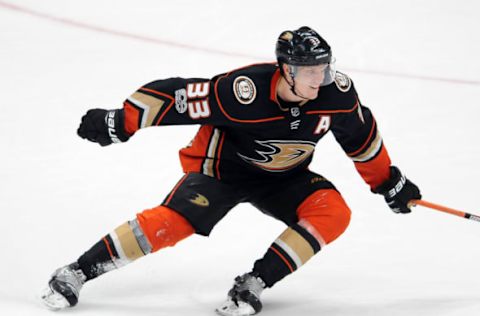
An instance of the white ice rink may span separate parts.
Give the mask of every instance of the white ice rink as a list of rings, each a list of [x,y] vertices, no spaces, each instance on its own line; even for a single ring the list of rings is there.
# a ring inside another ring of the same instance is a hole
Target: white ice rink
[[[381,1],[377,0],[313,1],[141,0],[131,1],[97,0],[0,0],[0,315],[93,315],[97,316],[148,315],[172,315],[189,316],[214,315],[213,309],[224,299],[235,275],[251,270],[252,265],[284,229],[283,225],[245,204],[234,209],[207,238],[195,236],[171,248],[149,256],[85,285],[77,308],[55,314],[43,308],[35,297],[56,267],[71,262],[111,230],[144,209],[158,205],[182,175],[177,152],[194,136],[197,126],[164,127],[141,130],[128,143],[102,148],[77,137],[76,130],[81,117],[90,107],[119,108],[126,97],[148,81],[174,76],[207,77],[258,61],[274,61],[274,42],[281,31],[308,25],[318,30],[329,42],[337,59],[337,68],[351,75],[363,103],[373,110],[392,160],[421,188],[424,199],[479,214],[480,148],[480,2],[476,0],[425,0]],[[480,224],[417,206],[411,215],[393,215],[381,197],[371,193],[331,135],[319,143],[311,168],[329,178],[342,193],[354,213],[348,231],[292,275],[264,293],[264,316],[311,315],[326,316],[465,316],[480,315]]]

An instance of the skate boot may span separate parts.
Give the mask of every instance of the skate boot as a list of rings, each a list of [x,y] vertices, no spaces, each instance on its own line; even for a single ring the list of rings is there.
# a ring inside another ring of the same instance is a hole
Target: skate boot
[[[75,306],[78,301],[79,293],[86,280],[86,277],[79,267],[77,262],[67,265],[56,270],[53,274],[48,284],[41,294],[41,298],[48,308],[53,310],[57,310]]]
[[[236,277],[232,288],[228,293],[228,298],[221,306],[216,309],[216,311],[219,315],[226,316],[243,316],[258,314],[262,308],[262,304],[260,300],[260,295],[266,286],[262,279],[257,275],[253,273],[247,273],[243,275]]]

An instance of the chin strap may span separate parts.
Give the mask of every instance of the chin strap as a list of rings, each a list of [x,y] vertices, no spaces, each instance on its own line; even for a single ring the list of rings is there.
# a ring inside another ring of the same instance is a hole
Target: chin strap
[[[295,90],[295,83],[294,81],[292,85],[290,85],[290,89],[292,93],[296,96],[303,98],[303,97],[297,94]]]
[[[289,65],[289,74],[292,81],[292,83],[291,85],[289,84],[291,92],[295,95],[300,97],[302,97],[298,95],[295,90],[295,77],[296,69],[292,66]],[[288,84],[288,81],[287,82]]]
[[[304,100],[308,100],[308,98],[306,98],[302,95],[298,94],[296,90],[295,92],[295,71],[293,68],[294,66],[289,66],[290,67],[290,78],[292,78],[292,84],[289,83],[287,79],[287,82],[290,87],[290,91],[292,91],[292,93],[298,97],[303,99]]]
[[[295,90],[295,78],[296,70],[294,67],[296,66],[293,66],[289,65],[289,74],[292,81],[292,82],[291,86],[290,84],[287,80],[288,85],[289,84],[291,92],[296,96],[297,96],[305,100],[307,100],[308,99],[303,96],[298,94]]]
[[[308,100],[308,98],[306,98],[295,91],[295,80],[296,70],[293,65],[287,65],[289,68],[289,75],[292,81],[292,85],[287,79],[286,81],[287,83],[290,87],[291,92],[296,96],[297,96],[303,99],[304,100]],[[286,73],[283,71],[282,64],[280,64],[280,71],[282,76],[286,79]]]
[[[290,85],[290,84],[287,80],[287,83],[289,83],[290,89],[293,94],[297,96],[299,96],[298,95],[295,90],[295,70],[293,66],[288,66],[290,71],[289,72],[290,77],[292,81],[292,85]]]

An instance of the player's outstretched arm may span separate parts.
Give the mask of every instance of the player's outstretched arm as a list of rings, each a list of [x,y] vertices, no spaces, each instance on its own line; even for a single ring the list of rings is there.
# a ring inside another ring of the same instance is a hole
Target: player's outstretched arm
[[[394,166],[390,166],[390,178],[378,187],[372,191],[383,195],[387,203],[394,213],[411,213],[409,202],[412,200],[418,200],[422,198],[419,188],[402,174],[400,170]]]
[[[396,213],[411,213],[409,201],[422,198],[418,187],[404,176],[397,167],[391,165],[391,161],[379,131],[375,120],[369,108],[362,106],[358,100],[356,111],[350,111],[337,117],[332,127],[332,131],[335,137],[349,157],[353,160],[356,169],[374,193],[382,194],[390,208]]]
[[[131,137],[124,131],[124,118],[123,109],[112,110],[98,109],[90,109],[82,118],[77,133],[81,138],[97,143],[102,146],[106,146],[115,143],[126,142]]]

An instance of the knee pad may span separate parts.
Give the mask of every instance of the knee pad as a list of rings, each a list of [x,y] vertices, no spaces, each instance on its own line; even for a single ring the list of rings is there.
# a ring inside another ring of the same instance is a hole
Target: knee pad
[[[159,206],[152,209],[146,210],[141,213],[137,214],[137,221],[152,248],[151,251],[154,252],[162,248],[173,246],[179,241],[193,234],[195,231],[191,224],[182,216],[168,207],[163,206]]]
[[[317,239],[322,246],[333,241],[341,235],[346,229],[350,221],[351,211],[338,191],[331,189],[319,190],[307,197],[297,209],[297,215],[299,219],[298,224],[308,231],[312,235]]]

